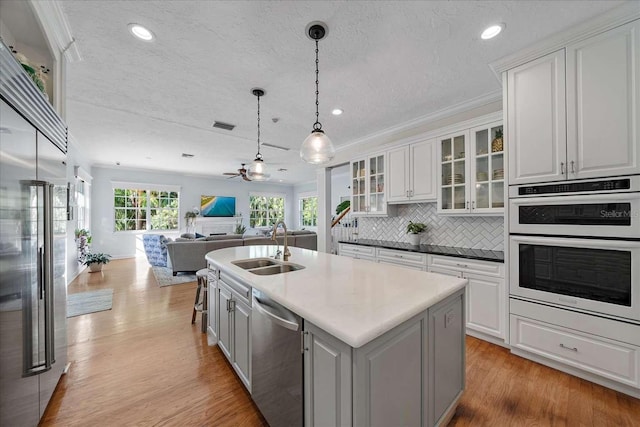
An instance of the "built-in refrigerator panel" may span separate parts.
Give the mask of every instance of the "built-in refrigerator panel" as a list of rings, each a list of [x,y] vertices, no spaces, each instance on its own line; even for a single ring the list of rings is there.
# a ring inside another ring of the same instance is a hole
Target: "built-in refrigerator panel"
[[[40,416],[44,413],[47,404],[67,363],[66,310],[66,280],[65,276],[66,260],[67,192],[66,167],[66,155],[42,134],[37,132],[37,181],[47,183],[48,199],[51,205],[51,230],[48,231],[50,242],[48,249],[52,252],[46,255],[48,261],[46,274],[50,283],[48,289],[49,294],[47,299],[49,306],[45,308],[45,314],[50,310],[51,320],[48,332],[50,336],[50,369],[40,375]]]
[[[40,357],[40,345],[44,338],[38,335],[40,321],[38,295],[38,220],[43,216],[38,207],[37,189],[28,184],[37,180],[36,163],[36,129],[0,99],[0,396],[0,425],[37,425],[40,416],[39,405],[39,377],[28,372],[32,360]]]

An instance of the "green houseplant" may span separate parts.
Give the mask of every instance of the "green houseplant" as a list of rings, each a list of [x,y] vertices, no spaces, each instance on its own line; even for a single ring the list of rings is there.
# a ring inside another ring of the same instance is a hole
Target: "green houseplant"
[[[108,263],[110,261],[111,255],[106,254],[102,253],[86,253],[83,259],[83,265],[89,266],[90,272],[97,272],[102,270],[103,265]]]
[[[419,245],[420,243],[421,235],[427,228],[426,224],[422,223],[413,223],[411,220],[407,226],[407,232],[409,235],[409,240],[412,245]]]

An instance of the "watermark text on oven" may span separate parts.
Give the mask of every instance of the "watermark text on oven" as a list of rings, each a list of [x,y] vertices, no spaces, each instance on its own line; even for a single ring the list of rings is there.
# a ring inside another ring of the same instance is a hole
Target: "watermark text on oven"
[[[640,212],[633,212],[630,210],[600,210],[600,217],[605,218],[637,218],[640,216]]]

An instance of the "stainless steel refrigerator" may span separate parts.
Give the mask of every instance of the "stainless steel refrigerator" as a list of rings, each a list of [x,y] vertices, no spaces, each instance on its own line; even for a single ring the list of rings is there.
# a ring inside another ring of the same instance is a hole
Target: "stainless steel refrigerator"
[[[65,153],[39,131],[2,96],[0,100],[0,426],[36,426],[39,421],[67,363],[66,334],[66,281],[65,277],[67,218],[67,191]]]

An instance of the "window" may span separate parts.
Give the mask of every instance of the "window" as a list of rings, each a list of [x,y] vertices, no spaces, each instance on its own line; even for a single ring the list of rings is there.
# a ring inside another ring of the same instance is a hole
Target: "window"
[[[75,196],[75,201],[77,208],[76,229],[90,229],[90,209],[89,186],[90,185],[83,180],[78,178],[76,181]]]
[[[283,195],[264,195],[256,194],[254,195],[250,195],[250,227],[264,227],[272,226],[279,220],[284,220],[284,213],[285,199]]]
[[[318,207],[318,200],[317,196],[313,196],[309,197],[300,197],[300,223],[301,227],[317,227]]]
[[[177,230],[179,225],[179,193],[175,191],[167,191],[142,189],[114,188],[114,231],[164,230]]]

